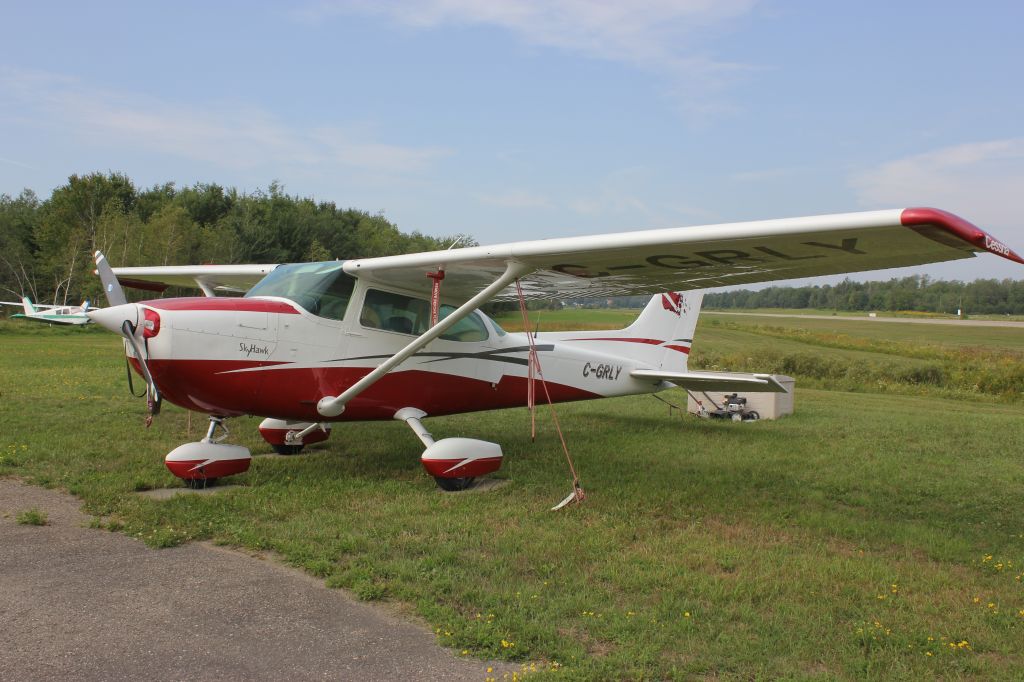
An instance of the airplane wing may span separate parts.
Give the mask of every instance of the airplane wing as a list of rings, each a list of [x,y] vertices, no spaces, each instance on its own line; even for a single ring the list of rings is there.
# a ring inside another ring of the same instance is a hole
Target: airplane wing
[[[277,267],[277,264],[246,264],[244,265],[200,265],[178,266],[128,267],[113,268],[113,272],[122,286],[160,292],[171,286],[176,286],[201,289],[207,296],[214,296],[216,292],[244,293]]]
[[[1024,259],[984,231],[961,218],[934,208],[900,209],[561,238],[347,261],[345,271],[382,284],[429,292],[431,282],[425,272],[444,268],[443,296],[466,300],[497,279],[510,261],[521,264],[528,272],[520,277],[525,296],[537,299],[622,296],[678,291],[889,268],[974,257],[976,253],[989,252],[1023,264]],[[494,300],[515,299],[514,290],[507,289]]]
[[[66,306],[60,306],[56,305],[46,304],[33,303],[32,305],[37,309],[50,309],[60,307],[68,307]],[[0,305],[5,305],[16,306],[20,308],[24,306],[24,302],[6,302],[0,301]]]
[[[787,389],[776,381],[771,375],[739,373],[694,371],[682,372],[669,372],[657,370],[645,370],[639,369],[631,372],[631,376],[641,379],[650,379],[656,381],[667,381],[685,389],[697,391],[737,391],[786,393]]]

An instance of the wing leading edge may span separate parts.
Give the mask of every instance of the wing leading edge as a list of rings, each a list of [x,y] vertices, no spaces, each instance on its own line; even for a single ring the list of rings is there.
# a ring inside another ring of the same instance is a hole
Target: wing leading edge
[[[122,286],[161,292],[172,286],[176,286],[201,289],[207,296],[213,296],[218,291],[224,292],[243,293],[247,291],[278,266],[277,264],[246,264],[242,265],[201,265],[179,266],[127,267],[113,268],[113,272]]]
[[[500,276],[507,262],[519,262],[533,271],[521,278],[524,293],[533,298],[599,297],[649,294],[890,268],[968,258],[985,251],[1024,264],[1021,257],[991,235],[959,217],[937,209],[913,208],[631,232],[522,242],[443,251],[347,261],[344,268],[352,274],[392,286],[429,291],[428,270],[445,269],[444,295],[466,299]],[[513,298],[507,289],[497,300]]]
[[[520,278],[525,296],[536,299],[560,299],[651,294],[891,268],[968,258],[984,251],[1024,264],[1023,258],[993,236],[958,216],[934,208],[910,208],[560,238],[345,261],[344,269],[351,274],[387,286],[429,292],[431,283],[425,273],[444,268],[443,296],[452,300],[467,300],[502,276],[509,261],[522,265],[527,273]],[[206,293],[247,291],[278,265],[274,264],[134,267],[114,268],[121,285],[161,292],[169,286],[198,287]],[[494,299],[511,300],[515,293],[509,288]]]

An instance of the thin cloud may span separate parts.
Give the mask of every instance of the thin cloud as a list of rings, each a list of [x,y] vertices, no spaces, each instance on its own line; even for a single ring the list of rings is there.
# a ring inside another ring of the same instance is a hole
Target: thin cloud
[[[551,208],[552,202],[546,197],[523,189],[511,189],[500,193],[481,195],[478,199],[484,204],[505,208],[522,209]]]
[[[19,117],[50,129],[62,130],[71,137],[98,146],[151,151],[236,169],[289,165],[320,169],[345,168],[392,174],[417,173],[429,167],[432,162],[452,153],[449,149],[438,147],[408,147],[374,141],[363,132],[357,135],[335,127],[324,127],[308,130],[291,128],[266,111],[246,106],[205,106],[200,109],[137,94],[95,89],[75,80],[59,75],[6,69],[0,72],[0,85],[18,104]]]
[[[722,60],[711,55],[704,46],[712,35],[751,12],[758,0],[638,0],[626,3],[609,0],[506,0],[502,2],[480,2],[476,0],[326,0],[306,7],[295,15],[305,22],[320,23],[336,15],[353,13],[384,17],[398,24],[421,30],[450,26],[489,26],[504,29],[530,45],[554,48],[603,60],[624,63],[667,76],[675,82],[675,96],[684,91],[690,92],[680,103],[693,113],[719,112],[731,108],[712,97],[737,74],[754,70],[752,65]]]
[[[729,177],[732,181],[747,183],[758,183],[782,179],[793,176],[805,170],[804,168],[794,167],[780,167],[755,170],[741,171],[730,174]]]
[[[1024,138],[1010,138],[999,140],[962,144],[890,161],[856,174],[849,180],[862,205],[875,208],[889,206],[930,205],[952,211],[984,227],[997,228],[999,237],[1014,245],[1024,244],[1024,226],[1019,219],[1024,183]]]
[[[577,196],[567,202],[566,208],[580,215],[591,217],[613,218],[620,226],[616,229],[648,228],[678,226],[700,222],[716,222],[721,218],[713,212],[687,202],[677,195],[667,201],[650,198],[652,171],[643,167],[628,167],[610,173],[588,194]]]
[[[0,163],[2,163],[15,166],[30,170],[39,170],[39,168],[14,160],[0,157]]]

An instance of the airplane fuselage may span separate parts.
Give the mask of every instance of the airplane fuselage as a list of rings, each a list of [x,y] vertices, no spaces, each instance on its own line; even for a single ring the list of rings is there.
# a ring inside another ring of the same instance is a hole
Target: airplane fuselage
[[[165,399],[182,407],[219,416],[258,415],[298,421],[326,421],[316,410],[319,398],[340,393],[416,338],[412,332],[383,330],[379,321],[368,322],[362,308],[362,287],[357,287],[348,311],[340,320],[312,314],[293,301],[280,297],[160,299],[137,304],[159,317],[159,331],[146,340],[150,371]],[[433,341],[348,404],[344,413],[330,421],[392,419],[399,409],[411,407],[436,415],[521,406],[527,403],[530,340],[526,333],[506,333],[487,317],[476,311],[467,332]],[[652,358],[663,349],[647,340],[609,338],[607,332],[537,334],[534,342],[551,399],[560,402],[650,392],[662,388],[654,382],[631,378],[630,371],[645,364],[643,354],[649,349]],[[629,357],[614,351],[629,345]]]

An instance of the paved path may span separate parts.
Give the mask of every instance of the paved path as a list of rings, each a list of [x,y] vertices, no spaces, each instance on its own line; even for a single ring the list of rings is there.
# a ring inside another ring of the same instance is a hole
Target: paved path
[[[200,542],[157,551],[122,534],[86,528],[77,498],[0,478],[0,680],[254,680],[484,680],[489,663],[463,659],[437,645],[433,634],[424,626],[414,625],[381,607],[362,603],[294,569]],[[15,515],[33,507],[48,513],[49,526],[17,525]],[[495,665],[498,678],[519,667]]]
[[[917,324],[931,324],[980,327],[1024,327],[1024,321],[1010,320],[959,319],[892,317],[849,316],[784,313],[730,312],[714,310],[706,310],[705,313],[711,315],[726,315],[760,317],[795,318],[814,319],[838,321],[862,321]]]

